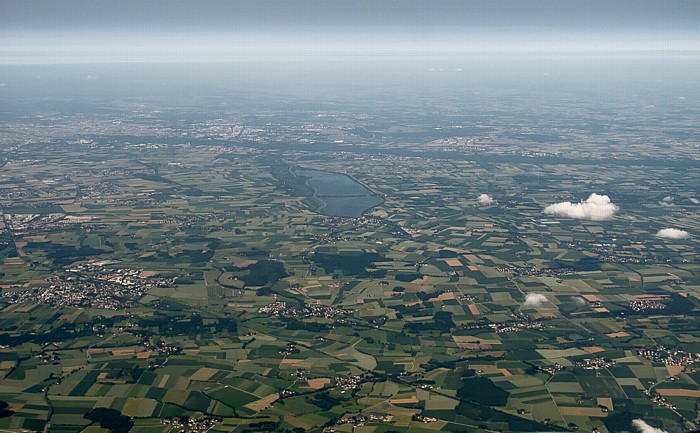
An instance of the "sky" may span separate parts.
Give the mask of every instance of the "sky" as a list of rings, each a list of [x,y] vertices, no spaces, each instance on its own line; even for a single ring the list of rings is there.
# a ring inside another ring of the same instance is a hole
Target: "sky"
[[[168,62],[250,62],[313,58],[423,56],[514,53],[523,55],[558,54],[642,53],[646,55],[677,53],[700,56],[700,1],[694,0],[575,0],[436,0],[236,0],[232,1],[56,0],[48,1],[0,0],[0,64],[14,64]]]

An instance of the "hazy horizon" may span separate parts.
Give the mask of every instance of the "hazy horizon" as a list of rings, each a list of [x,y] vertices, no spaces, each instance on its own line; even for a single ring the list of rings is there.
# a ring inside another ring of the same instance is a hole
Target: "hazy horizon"
[[[416,1],[343,1],[325,2],[313,1],[283,2],[278,0],[192,3],[183,1],[157,2],[56,1],[47,3],[0,1],[0,64],[181,63],[206,63],[296,61],[300,60],[321,61],[353,58],[370,60],[392,58],[409,59],[431,57],[468,57],[473,55],[660,57],[700,58],[700,2],[687,1],[661,2],[648,1],[584,2],[560,2],[545,0],[519,2],[510,0],[461,2],[443,1],[433,4]]]

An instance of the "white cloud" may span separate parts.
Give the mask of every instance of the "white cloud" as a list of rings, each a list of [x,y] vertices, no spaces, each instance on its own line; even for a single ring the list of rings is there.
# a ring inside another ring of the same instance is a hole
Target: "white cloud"
[[[640,433],[667,433],[665,430],[658,428],[653,427],[641,419],[635,419],[632,421],[632,425],[639,430]]]
[[[524,307],[534,308],[538,308],[544,305],[548,300],[544,295],[535,293],[528,293],[525,298],[525,300],[522,305]]]
[[[571,298],[574,303],[580,306],[583,306],[587,304],[586,300],[583,298],[579,296],[573,296]]]
[[[586,200],[579,203],[563,202],[558,203],[547,206],[544,210],[545,213],[554,215],[580,219],[586,219],[596,221],[608,220],[613,218],[615,212],[619,210],[619,206],[614,204],[607,195],[601,195],[593,193]]]
[[[674,206],[673,199],[671,196],[665,196],[659,203],[660,205],[666,207],[670,207]]]
[[[478,198],[478,203],[481,205],[490,205],[494,203],[495,203],[495,201],[492,197],[487,194],[480,194]]]
[[[687,231],[674,228],[666,228],[660,230],[656,233],[656,237],[667,239],[686,239],[691,235]]]

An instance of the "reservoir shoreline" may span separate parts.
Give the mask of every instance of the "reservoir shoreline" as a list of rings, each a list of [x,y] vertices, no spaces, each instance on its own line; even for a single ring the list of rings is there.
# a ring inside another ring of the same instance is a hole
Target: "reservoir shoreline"
[[[301,167],[293,167],[289,169],[297,179],[304,178],[313,192],[311,197],[319,202],[320,206],[315,209],[316,212],[331,216],[344,217],[360,217],[367,211],[384,203],[383,197],[363,182],[357,179],[350,174],[321,169]]]

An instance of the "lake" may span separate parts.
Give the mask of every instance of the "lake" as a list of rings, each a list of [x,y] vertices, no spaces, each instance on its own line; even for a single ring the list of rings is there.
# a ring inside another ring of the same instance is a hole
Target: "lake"
[[[348,175],[340,173],[309,169],[297,169],[293,171],[296,176],[306,178],[309,184],[315,191],[314,196],[322,203],[317,211],[330,216],[349,217],[360,217],[365,211],[382,203],[383,199],[375,193]]]

